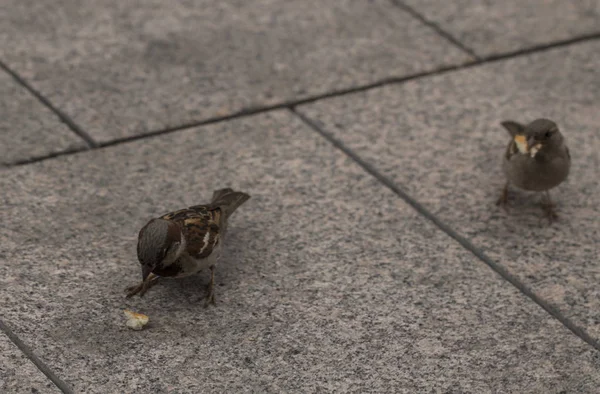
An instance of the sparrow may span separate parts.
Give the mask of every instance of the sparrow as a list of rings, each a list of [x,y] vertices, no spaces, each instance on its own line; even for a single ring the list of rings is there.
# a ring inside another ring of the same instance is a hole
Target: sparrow
[[[508,189],[510,184],[524,190],[544,193],[547,201],[542,206],[550,223],[558,218],[548,191],[565,181],[569,174],[571,163],[571,157],[564,138],[555,122],[541,118],[533,121],[525,126],[514,121],[505,121],[500,123],[509,133],[511,137],[503,157],[503,170],[507,180],[497,204],[506,207],[508,200]]]
[[[214,191],[210,204],[198,205],[168,213],[149,221],[140,231],[138,236],[137,251],[138,260],[141,265],[142,277],[141,284],[126,288],[127,298],[139,293],[140,297],[161,277],[181,278],[195,274],[204,269],[210,269],[210,278],[205,305],[215,304],[214,279],[215,266],[220,257],[223,239],[227,230],[228,219],[235,210],[250,198],[248,194],[241,192],[236,192],[229,188]]]

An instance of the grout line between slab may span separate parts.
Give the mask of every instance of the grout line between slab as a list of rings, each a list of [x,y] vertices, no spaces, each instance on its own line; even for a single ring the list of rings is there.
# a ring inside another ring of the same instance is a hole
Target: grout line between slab
[[[301,99],[287,101],[267,106],[263,106],[249,107],[228,115],[213,117],[176,126],[111,140],[106,142],[101,142],[91,149],[75,149],[38,157],[26,159],[19,161],[7,164],[7,168],[35,163],[51,158],[83,152],[84,151],[95,150],[154,137],[160,136],[192,128],[250,116],[272,111],[284,109],[294,106],[306,104],[329,98],[360,92],[394,83],[399,83],[423,77],[436,75],[459,69],[466,64],[473,64],[473,62],[469,62],[462,65],[445,66],[434,70],[422,72],[401,77],[395,77],[383,79],[369,84],[329,92]]]
[[[0,319],[0,331],[4,332],[9,338],[28,358],[31,362],[64,393],[71,394],[74,392],[69,385],[55,375],[47,365],[36,356],[32,349],[22,342],[14,332]]]
[[[575,44],[600,39],[600,32],[598,32],[564,40],[497,55],[493,55],[486,58],[457,65],[441,67],[433,70],[421,72],[401,77],[391,77],[360,86],[332,91],[302,99],[291,100],[268,106],[250,107],[225,116],[213,117],[176,126],[131,136],[115,139],[105,142],[97,143],[90,138],[94,145],[91,149],[69,150],[53,154],[31,158],[7,164],[7,168],[36,163],[60,156],[78,153],[89,150],[93,150],[158,136],[196,127],[244,117],[276,110],[291,108],[301,105],[311,103],[330,98],[361,92],[380,87],[393,84],[399,84],[413,80],[481,66],[495,62]],[[26,87],[30,86],[13,72],[0,61],[0,66]],[[31,90],[35,95],[58,114],[63,114],[56,109],[40,94],[34,90]],[[80,128],[73,123],[78,130]]]
[[[88,134],[67,115],[54,106],[51,102],[35,89],[15,72],[0,60],[0,67],[6,72],[20,85],[26,89],[49,109],[78,136],[85,141],[89,148],[95,148],[99,146],[89,134]]]
[[[592,33],[586,34],[575,37],[544,44],[541,44],[526,48],[507,52],[500,54],[490,55],[482,59],[481,63],[485,64],[486,63],[527,55],[532,53],[541,52],[557,48],[594,40],[600,39],[600,31]]]
[[[290,107],[289,110],[298,117],[308,126],[353,160],[367,172],[411,206],[420,214],[432,222],[440,229],[479,259],[504,279],[537,304],[571,331],[596,350],[600,352],[600,342],[596,340],[584,329],[578,326],[567,317],[556,307],[538,295],[528,286],[513,275],[504,267],[493,260],[467,239],[453,229],[398,186],[390,179],[381,173],[373,166],[363,159],[356,153],[310,118],[302,113],[297,111],[295,107]]]
[[[15,161],[11,163],[5,164],[0,166],[0,170],[3,168],[8,168],[12,167],[21,166],[34,163],[57,157],[70,155],[82,152],[92,150],[89,148],[72,148],[63,150],[55,152],[44,155],[37,156],[25,159]]]
[[[475,53],[475,51],[468,47],[463,43],[457,39],[448,32],[443,29],[436,23],[429,20],[423,15],[418,12],[411,7],[400,0],[390,0],[393,5],[401,9],[427,26],[434,30],[437,34],[441,36],[456,47],[469,55],[478,61],[483,59]]]

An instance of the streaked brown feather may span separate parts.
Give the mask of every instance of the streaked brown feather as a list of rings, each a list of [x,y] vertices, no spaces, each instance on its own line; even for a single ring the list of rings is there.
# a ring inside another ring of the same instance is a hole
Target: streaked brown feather
[[[184,221],[182,226],[187,242],[186,250],[191,257],[198,258],[207,258],[218,244],[220,231],[219,226],[210,219],[204,218],[189,218]]]
[[[219,207],[213,208],[201,205],[179,210],[163,215],[162,218],[176,222],[182,229],[186,242],[186,251],[193,258],[200,259],[208,257],[218,245],[220,241],[220,234],[219,221],[221,217],[221,211]]]

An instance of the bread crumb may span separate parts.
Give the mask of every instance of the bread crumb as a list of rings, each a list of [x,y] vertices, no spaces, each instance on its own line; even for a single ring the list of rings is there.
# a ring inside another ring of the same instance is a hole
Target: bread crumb
[[[522,154],[528,153],[529,150],[527,145],[526,138],[524,135],[515,135],[514,140],[520,153],[524,153]]]
[[[539,143],[535,145],[529,149],[525,135],[515,135],[514,140],[520,153],[525,154],[529,153],[532,158],[536,155],[541,148],[541,144]]]
[[[126,325],[130,328],[134,330],[142,330],[144,326],[148,323],[149,317],[143,314],[133,312],[128,310],[124,310],[124,316],[128,319]]]

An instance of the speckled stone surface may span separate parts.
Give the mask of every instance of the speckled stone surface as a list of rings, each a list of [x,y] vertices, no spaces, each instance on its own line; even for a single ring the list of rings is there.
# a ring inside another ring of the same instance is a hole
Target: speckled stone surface
[[[439,26],[481,56],[487,56],[510,52],[590,34],[600,33],[600,0],[565,1],[561,0],[507,0],[503,1],[483,0],[455,0],[445,1],[441,7],[439,0],[398,0],[408,5]]]
[[[17,168],[0,179],[6,215],[0,238],[5,250],[0,258],[0,297],[3,314],[20,336],[77,392],[332,392],[448,392],[591,392],[600,385],[600,360],[598,353],[445,235],[289,112],[278,111]],[[202,308],[206,274],[178,281],[163,281],[142,298],[124,299],[123,288],[139,280],[140,270],[134,254],[137,232],[147,219],[170,210],[206,201],[213,189],[229,185],[253,195],[232,217],[224,256],[217,272],[217,308]],[[150,315],[148,328],[138,333],[127,329],[121,312],[124,307]]]
[[[87,2],[68,0],[50,3],[30,0],[7,0],[4,5],[12,10],[4,18],[0,39],[1,57],[97,140],[103,141],[229,114],[251,107],[263,106],[369,83],[388,77],[396,77],[468,61],[469,57],[446,42],[432,30],[386,0],[342,0],[331,2],[316,0],[293,2],[282,0],[215,0],[168,2],[157,0],[134,1],[106,0]]]
[[[36,367],[10,340],[6,335],[0,332],[0,392],[8,394],[35,393],[60,393],[61,391],[40,371]]]
[[[84,148],[86,143],[70,130],[54,113],[41,103],[30,93],[20,85],[9,75],[0,68],[0,168],[16,162],[43,156],[71,149]]]
[[[600,91],[598,65],[600,61],[600,42],[593,42],[496,63],[317,103],[300,109],[305,114],[319,121],[329,131],[385,174],[459,232],[469,238],[495,260],[503,265],[597,338],[600,338],[600,277],[598,216],[600,209],[600,187],[598,183],[600,164]],[[538,117],[548,117],[555,120],[562,129],[573,156],[572,170],[568,181],[550,193],[558,206],[560,221],[551,226],[540,222],[539,196],[512,190],[509,214],[494,205],[505,181],[501,171],[501,158],[510,137],[498,123],[506,118],[527,122]]]

